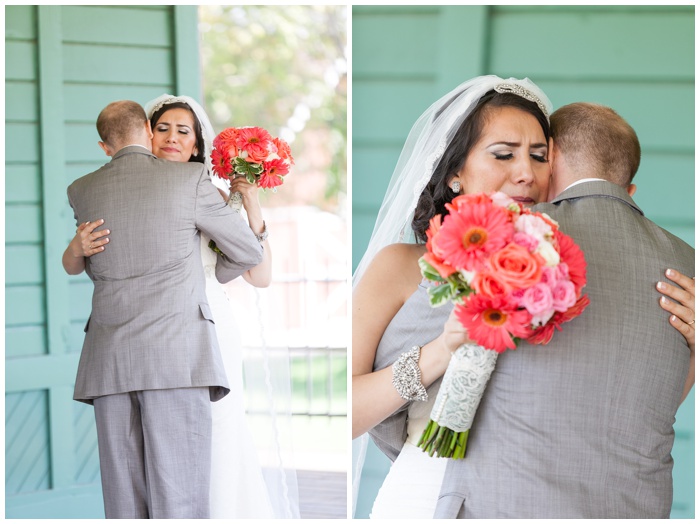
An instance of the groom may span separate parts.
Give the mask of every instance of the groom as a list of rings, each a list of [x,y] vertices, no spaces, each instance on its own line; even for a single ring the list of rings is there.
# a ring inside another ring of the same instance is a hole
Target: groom
[[[217,279],[225,283],[262,261],[262,247],[243,219],[225,205],[202,164],[161,161],[151,154],[151,128],[142,107],[133,101],[120,101],[109,104],[96,120],[101,146],[113,160],[98,170],[75,181],[68,187],[68,197],[78,224],[102,218],[110,229],[109,248],[85,259],[85,270],[94,283],[93,301],[77,375],[74,400],[94,404],[106,518],[207,518],[209,514],[209,489],[211,441],[211,401],[218,401],[229,391],[205,292],[205,281],[200,254],[200,230],[212,238],[223,253],[216,266]]]
[[[694,249],[648,220],[630,196],[635,191],[631,182],[640,162],[640,146],[634,130],[612,109],[592,104],[571,104],[556,111],[551,118],[554,145],[550,150],[556,198],[533,209],[550,214],[586,253],[589,305],[581,316],[564,325],[547,346],[520,344],[517,350],[501,355],[476,416],[465,460],[449,460],[435,518],[669,518],[672,498],[672,467],[673,425],[689,371],[691,352],[682,335],[668,323],[668,314],[660,308],[653,289],[669,267],[688,275],[694,275]]]

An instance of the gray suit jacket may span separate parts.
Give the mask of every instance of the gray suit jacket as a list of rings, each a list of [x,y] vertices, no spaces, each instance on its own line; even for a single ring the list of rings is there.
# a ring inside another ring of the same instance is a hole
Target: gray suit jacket
[[[110,241],[105,250],[86,259],[86,271],[94,284],[91,316],[88,322],[76,380],[74,399],[88,403],[100,396],[137,390],[209,387],[212,401],[225,397],[229,390],[205,293],[205,281],[200,252],[200,230],[212,238],[226,255],[219,258],[216,270],[219,282],[231,280],[262,261],[262,248],[243,218],[226,206],[201,163],[178,163],[158,159],[143,147],[130,146],[121,150],[102,168],[73,182],[67,190],[77,223],[104,218]]]
[[[602,180],[570,187],[551,203],[535,206],[558,221],[562,231],[572,236],[586,254],[588,283],[584,289],[591,303],[581,316],[564,325],[548,346],[519,345],[518,350],[505,352],[499,358],[473,424],[465,460],[449,461],[435,517],[443,518],[668,518],[672,499],[672,466],[673,426],[688,369],[690,352],[685,340],[668,322],[669,314],[659,307],[655,283],[665,279],[664,270],[670,267],[694,276],[694,249],[647,219],[623,189]]]

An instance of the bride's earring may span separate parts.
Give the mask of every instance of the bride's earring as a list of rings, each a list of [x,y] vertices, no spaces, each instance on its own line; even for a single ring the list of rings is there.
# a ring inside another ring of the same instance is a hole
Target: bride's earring
[[[451,186],[452,192],[456,194],[460,192],[461,186],[461,184],[459,180],[454,180],[451,184]]]

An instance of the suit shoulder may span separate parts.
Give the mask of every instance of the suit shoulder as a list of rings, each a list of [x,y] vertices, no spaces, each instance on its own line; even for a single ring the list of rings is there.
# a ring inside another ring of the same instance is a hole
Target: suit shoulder
[[[109,164],[105,164],[96,170],[92,172],[82,176],[74,180],[68,187],[68,192],[70,193],[87,184],[103,171],[104,171]]]
[[[198,174],[204,171],[204,164],[200,162],[178,162],[161,159],[155,159],[155,161],[160,163],[164,168],[174,172],[191,173],[196,173]]]
[[[646,219],[656,228],[664,235],[673,246],[678,253],[682,255],[689,255],[694,257],[694,248],[684,240],[676,235],[665,229],[649,219]]]

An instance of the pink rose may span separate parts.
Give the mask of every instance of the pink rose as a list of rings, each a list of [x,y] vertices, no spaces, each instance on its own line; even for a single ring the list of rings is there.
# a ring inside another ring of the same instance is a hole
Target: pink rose
[[[561,263],[557,265],[556,269],[558,277],[557,279],[560,280],[570,280],[569,275],[569,270],[568,266],[565,262],[561,262]]]
[[[522,232],[515,232],[513,238],[513,242],[526,248],[530,252],[534,252],[539,244],[538,239],[526,233]]]
[[[561,281],[560,273],[556,267],[544,266],[542,274],[541,282],[548,285],[551,289],[560,279]]]
[[[549,224],[548,224],[538,216],[530,214],[523,214],[515,221],[515,230],[525,233],[532,236],[537,239],[538,243],[549,235],[551,239],[552,229]]]
[[[491,193],[490,197],[493,203],[498,206],[502,207],[507,208],[512,204],[516,203],[511,197],[502,192],[496,192],[492,194]]]
[[[554,311],[565,312],[576,303],[577,298],[574,284],[570,281],[559,280],[552,288],[552,298]]]
[[[522,305],[532,316],[532,326],[543,325],[551,318],[555,311],[553,307],[553,298],[552,291],[548,285],[542,283],[538,283],[525,291],[522,298]]]

